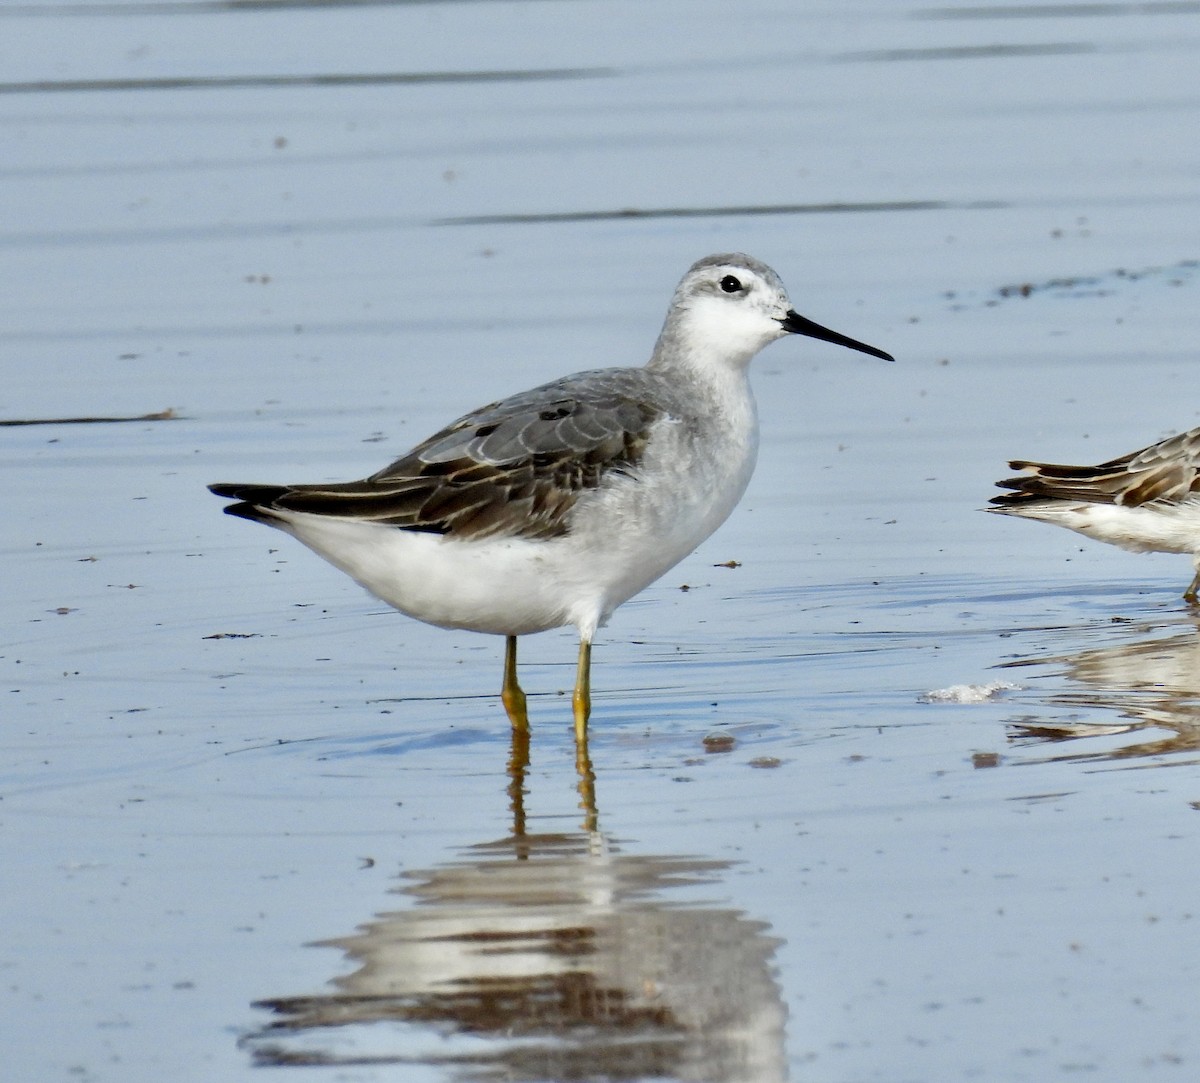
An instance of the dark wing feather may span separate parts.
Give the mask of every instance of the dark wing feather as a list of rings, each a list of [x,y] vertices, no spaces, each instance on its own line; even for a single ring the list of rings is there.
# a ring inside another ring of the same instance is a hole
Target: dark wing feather
[[[664,404],[670,396],[655,377],[642,370],[605,370],[569,377],[482,408],[460,418],[372,476],[349,483],[284,486],[218,484],[209,487],[216,493],[243,501],[225,510],[247,518],[270,519],[272,508],[377,522],[402,528],[471,537],[498,535],[543,538],[567,533],[570,512],[581,492],[597,488],[610,473],[633,473],[642,457],[652,424],[667,412]]]
[[[1015,460],[1009,463],[1010,468],[1029,472],[997,482],[998,487],[1016,490],[991,499],[991,504],[1007,509],[1038,500],[1059,500],[1132,506],[1156,502],[1178,503],[1200,493],[1200,429],[1193,429],[1119,458],[1094,466],[1075,466]]]

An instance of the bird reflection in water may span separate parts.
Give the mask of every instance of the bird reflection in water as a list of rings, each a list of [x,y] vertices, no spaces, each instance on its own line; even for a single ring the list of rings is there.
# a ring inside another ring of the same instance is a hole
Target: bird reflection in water
[[[689,857],[627,854],[597,829],[594,776],[584,754],[579,762],[584,830],[565,833],[527,833],[524,807],[529,734],[515,731],[509,772],[514,831],[500,840],[470,846],[437,868],[403,873],[407,884],[394,890],[416,903],[365,922],[354,934],[318,945],[339,948],[354,970],[332,981],[333,993],[265,999],[256,1004],[275,1018],[242,1040],[259,1065],[435,1064],[445,1067],[448,1079],[464,1081],[675,1078],[680,1080],[769,1083],[787,1078],[783,1036],[786,1011],[772,965],[777,945],[767,925],[733,909],[664,898],[670,890],[718,883],[729,863]]]
[[[1136,640],[1051,658],[1024,659],[1008,663],[1005,668],[1054,665],[1051,677],[1064,677],[1075,686],[1045,696],[1050,706],[1079,710],[1118,712],[1123,721],[1024,719],[1012,723],[1012,736],[1017,740],[1058,742],[1139,734],[1139,740],[1111,747],[1052,756],[1047,760],[1096,761],[1136,760],[1200,750],[1200,631],[1194,621],[1186,618],[1187,630],[1168,635],[1150,635],[1154,625],[1135,626]]]

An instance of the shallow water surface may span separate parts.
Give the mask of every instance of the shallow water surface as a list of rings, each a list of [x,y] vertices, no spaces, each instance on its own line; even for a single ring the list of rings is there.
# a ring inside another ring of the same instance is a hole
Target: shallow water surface
[[[7,937],[0,958],[6,1072],[21,1080],[242,1080],[269,1066],[328,1080],[662,1079],[871,1081],[1192,1078],[1200,1059],[1195,859],[1200,809],[1200,630],[1179,596],[1193,573],[1185,557],[1134,557],[1043,526],[979,514],[1010,457],[1099,462],[1194,424],[1195,326],[1199,4],[989,5],[560,2],[250,3],[102,1],[0,7],[1,241],[10,271],[0,306],[0,422],[4,452],[5,717],[0,815]],[[576,763],[568,706],[576,646],[567,631],[522,642],[533,741],[516,746],[498,701],[502,643],[423,627],[393,614],[290,540],[223,517],[205,483],[362,477],[467,408],[571,370],[645,359],[677,278],[698,256],[744,249],[777,267],[805,315],[897,354],[894,366],[807,341],[778,342],[754,363],[763,432],[759,469],[741,508],[697,553],[619,611],[595,648],[591,762]]]

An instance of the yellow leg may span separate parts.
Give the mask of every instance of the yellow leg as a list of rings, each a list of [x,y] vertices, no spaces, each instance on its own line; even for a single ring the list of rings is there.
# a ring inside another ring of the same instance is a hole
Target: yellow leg
[[[1200,563],[1197,566],[1197,573],[1189,586],[1183,596],[1184,600],[1193,605],[1197,604],[1197,592],[1200,587]]]
[[[577,750],[581,747],[586,754],[587,743],[587,725],[591,709],[590,672],[591,644],[590,640],[581,640],[578,658],[576,682],[573,695],[573,710]]]
[[[501,694],[503,704],[514,730],[528,731],[529,725],[526,702],[526,697],[517,680],[517,636],[506,636],[506,644],[504,668],[504,677]]]

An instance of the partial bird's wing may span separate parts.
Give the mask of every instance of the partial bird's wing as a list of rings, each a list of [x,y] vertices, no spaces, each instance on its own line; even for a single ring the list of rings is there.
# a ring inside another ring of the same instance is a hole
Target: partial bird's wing
[[[668,412],[661,379],[641,369],[613,369],[577,374],[480,408],[455,421],[376,474],[356,482],[284,486],[220,484],[209,486],[214,493],[244,501],[225,510],[247,518],[271,519],[271,510],[294,511],[385,524],[408,529],[467,537],[503,536],[545,538],[568,533],[570,511],[581,493],[595,488],[611,473],[634,474],[644,452],[652,424]]]
[[[1075,466],[1040,463],[1018,460],[1009,463],[1010,468],[1028,473],[996,482],[999,487],[1016,491],[992,498],[990,503],[1002,510],[1039,500],[1057,500],[1132,506],[1154,503],[1178,503],[1200,494],[1200,427],[1108,462],[1093,466]]]

